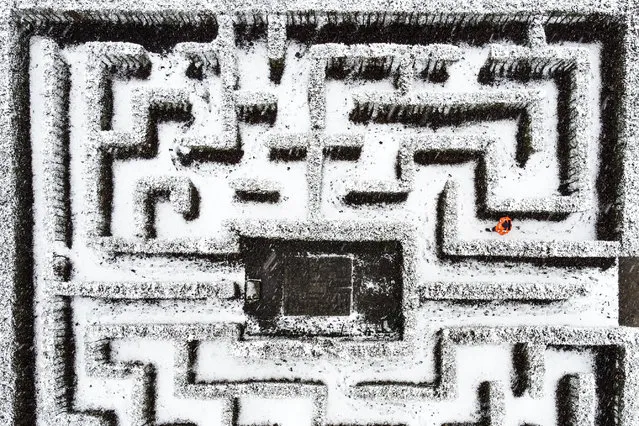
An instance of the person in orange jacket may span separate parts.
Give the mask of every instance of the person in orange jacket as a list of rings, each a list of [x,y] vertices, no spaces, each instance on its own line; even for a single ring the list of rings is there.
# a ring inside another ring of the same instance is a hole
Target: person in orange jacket
[[[496,232],[500,234],[501,235],[505,235],[509,233],[512,229],[512,220],[510,217],[506,216],[501,218],[500,217],[498,224],[491,229],[486,228],[489,231]]]

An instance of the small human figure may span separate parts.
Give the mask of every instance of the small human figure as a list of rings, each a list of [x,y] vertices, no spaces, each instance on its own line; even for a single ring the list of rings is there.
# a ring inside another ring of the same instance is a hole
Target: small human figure
[[[489,228],[486,229],[487,231],[496,232],[500,234],[501,235],[505,235],[509,233],[511,231],[512,227],[512,220],[510,217],[506,216],[501,218],[500,217],[498,224],[491,229]]]

